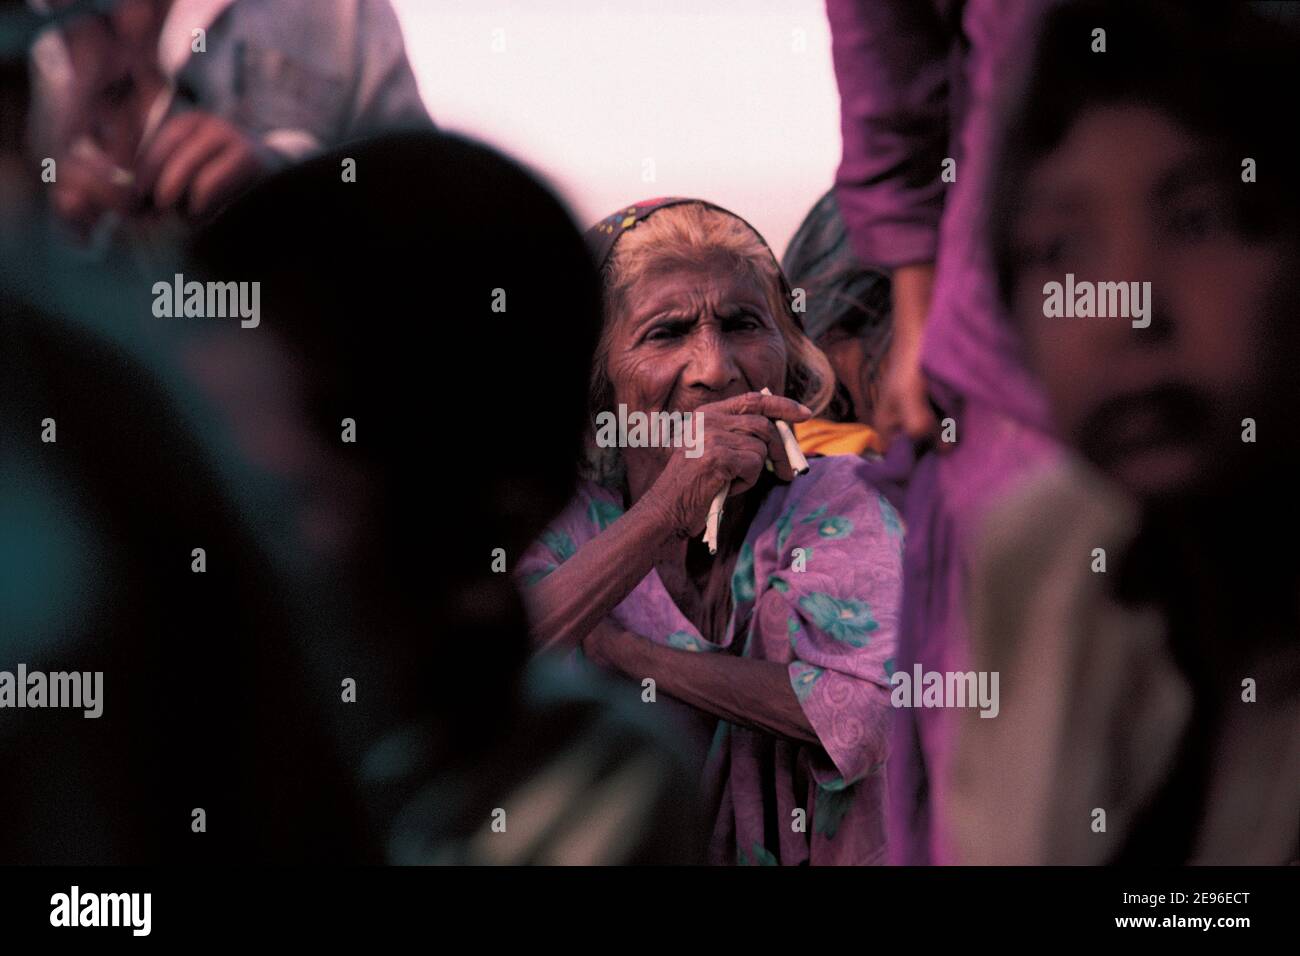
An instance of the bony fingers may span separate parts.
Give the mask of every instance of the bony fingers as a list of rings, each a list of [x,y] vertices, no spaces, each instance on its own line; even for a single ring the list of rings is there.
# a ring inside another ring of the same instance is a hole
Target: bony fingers
[[[765,387],[760,393],[761,397],[760,413],[771,419],[793,422],[800,422],[811,418],[813,414],[811,409],[799,402],[787,397],[774,395]]]
[[[777,477],[784,481],[791,481],[795,474],[784,445],[775,424],[769,423],[767,446],[768,467]]]
[[[737,415],[732,418],[732,431],[757,438],[765,441],[771,430],[771,420],[761,415]]]
[[[800,475],[806,473],[809,469],[808,463],[802,452],[790,426],[786,421],[777,419],[774,423],[784,450],[785,456],[794,475]],[[773,397],[768,389],[764,388],[763,393],[770,401]],[[809,411],[805,406],[799,405],[800,410]]]

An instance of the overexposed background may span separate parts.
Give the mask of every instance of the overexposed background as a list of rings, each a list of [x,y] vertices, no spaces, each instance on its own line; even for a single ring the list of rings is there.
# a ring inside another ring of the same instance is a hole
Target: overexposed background
[[[630,201],[661,195],[691,195],[715,201],[752,221],[779,256],[808,209],[832,183],[840,152],[839,101],[831,65],[829,29],[821,0],[392,0],[402,24],[409,58],[430,113],[441,127],[473,136],[507,152],[545,177],[568,203],[583,228]]]

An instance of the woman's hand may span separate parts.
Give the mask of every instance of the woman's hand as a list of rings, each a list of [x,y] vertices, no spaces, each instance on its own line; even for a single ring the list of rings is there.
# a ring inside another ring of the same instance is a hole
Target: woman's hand
[[[701,450],[699,457],[690,458],[677,449],[646,496],[653,498],[676,533],[682,536],[695,536],[704,530],[710,503],[719,490],[730,485],[730,495],[742,494],[756,484],[769,458],[778,477],[786,481],[792,480],[794,474],[773,420],[778,419],[793,423],[812,418],[811,410],[790,398],[752,392],[700,406]]]
[[[731,494],[740,494],[757,482],[767,458],[771,458],[778,475],[788,479],[793,474],[772,419],[799,422],[811,417],[810,410],[791,399],[752,392],[701,407],[701,456],[689,459],[677,448],[662,472],[624,515],[614,522],[530,590],[533,636],[540,649],[571,648],[591,637],[594,655],[609,655],[609,648],[591,633],[652,569],[657,555],[676,538],[698,535],[703,529],[710,504],[719,490],[731,484]],[[642,641],[632,640],[635,654],[645,653]]]

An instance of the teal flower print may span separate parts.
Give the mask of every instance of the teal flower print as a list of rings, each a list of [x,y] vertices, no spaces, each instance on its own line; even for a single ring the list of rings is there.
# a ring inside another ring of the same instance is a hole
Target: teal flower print
[[[756,865],[769,866],[777,866],[778,862],[775,856],[759,843],[755,842],[752,847],[753,859],[749,858],[742,849],[738,851],[738,863],[742,866]]]
[[[576,547],[571,539],[567,534],[548,528],[541,536],[542,541],[556,556],[561,564],[576,553]]]
[[[900,516],[894,507],[882,496],[878,496],[878,504],[887,533],[892,537],[901,537],[903,533],[903,528]]]
[[[588,518],[599,530],[603,530],[624,514],[622,508],[616,503],[600,499],[593,499],[588,509]]]
[[[775,526],[777,530],[776,543],[777,554],[780,555],[784,553],[785,544],[792,529],[794,507],[792,504],[778,519]]]
[[[678,630],[668,635],[667,642],[669,647],[694,652],[702,652],[708,649],[704,641],[697,635],[685,630]]]
[[[837,640],[855,647],[865,647],[869,642],[868,635],[879,627],[867,603],[852,599],[838,599],[820,592],[813,592],[800,600],[800,606],[809,616],[818,628]]]
[[[533,572],[524,579],[523,586],[527,588],[534,586],[546,577],[556,569],[557,565],[549,563],[542,568]]]
[[[791,682],[797,698],[801,702],[806,701],[810,695],[815,684],[824,672],[822,668],[800,662],[794,662],[791,674]]]
[[[801,524],[811,524],[817,522],[825,514],[828,509],[827,505],[824,504],[808,514],[805,518],[801,519]]]
[[[755,578],[753,550],[750,544],[746,543],[739,554],[732,579],[732,590],[734,602],[738,605],[745,602],[753,601],[755,596]]]
[[[853,522],[846,517],[838,516],[833,516],[822,521],[818,528],[818,534],[822,537],[830,540],[834,540],[846,537],[850,534],[853,528]]]
[[[839,789],[833,789],[819,785],[816,791],[814,807],[814,832],[822,834],[829,839],[834,838],[844,817],[852,805],[856,794],[856,787],[843,787]]]
[[[767,582],[767,586],[781,593],[787,593],[790,588],[790,584],[777,574],[770,574]]]

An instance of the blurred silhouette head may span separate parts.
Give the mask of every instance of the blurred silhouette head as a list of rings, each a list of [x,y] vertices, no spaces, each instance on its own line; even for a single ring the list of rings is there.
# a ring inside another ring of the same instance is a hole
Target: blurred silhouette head
[[[1298,210],[1294,165],[1295,126],[1274,107],[1276,91],[1295,88],[1299,47],[1292,29],[1264,20],[1244,5],[1197,6],[1091,2],[1067,5],[1048,14],[1023,88],[1010,116],[991,195],[992,246],[1002,291],[1046,386],[1060,432],[1088,458],[1145,500],[1185,500],[1269,475],[1279,454],[1294,450],[1294,416],[1285,392],[1298,334],[1292,316],[1297,288]],[[1108,287],[1131,296],[1128,313],[1094,317],[1060,316],[1046,306],[1051,282],[1067,289],[1092,285],[1098,310]],[[1269,430],[1272,440],[1258,445],[1242,441],[1246,418]],[[1106,52],[1092,52],[1093,30],[1106,30]],[[1134,320],[1137,297],[1147,291],[1146,316]]]
[[[0,510],[0,670],[103,672],[101,717],[84,720],[81,710],[6,710],[0,725],[0,763],[15,770],[0,776],[0,862],[106,864],[190,861],[364,859],[359,812],[354,814],[350,781],[320,724],[320,693],[313,691],[287,627],[288,617],[270,567],[243,525],[193,424],[198,418],[121,348],[12,298],[0,287],[6,342],[0,353]],[[225,835],[211,839],[190,832],[192,809],[200,807]],[[204,572],[195,573],[195,548],[203,548]]]
[[[414,708],[464,717],[464,705],[483,715],[508,696],[528,650],[524,617],[510,573],[493,573],[495,549],[502,549],[507,570],[572,495],[585,418],[587,383],[599,319],[597,282],[586,248],[563,206],[526,171],[484,146],[433,132],[412,132],[350,144],[272,177],[231,206],[199,239],[193,254],[210,280],[261,282],[261,323],[256,329],[236,329],[199,349],[192,361],[246,439],[245,448],[265,470],[287,479],[297,490],[300,547],[318,550],[364,607],[400,620],[372,621],[396,656]],[[378,634],[362,636],[380,648]]]

